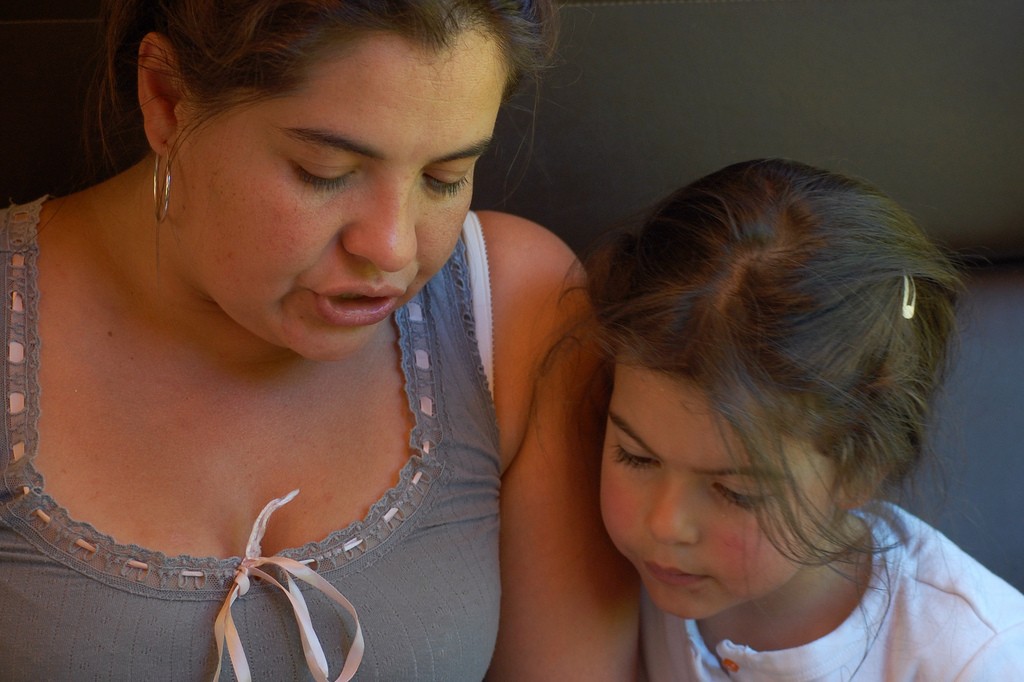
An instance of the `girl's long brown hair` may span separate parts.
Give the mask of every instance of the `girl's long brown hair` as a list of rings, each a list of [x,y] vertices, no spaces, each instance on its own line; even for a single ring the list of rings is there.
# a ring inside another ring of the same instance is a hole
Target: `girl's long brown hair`
[[[660,372],[703,390],[726,428],[737,435],[751,464],[787,473],[785,451],[793,442],[806,443],[831,460],[837,473],[836,494],[857,498],[893,493],[922,460],[932,397],[944,373],[955,324],[955,305],[961,284],[955,266],[896,203],[875,188],[854,179],[790,161],[771,159],[733,164],[674,193],[656,208],[639,229],[619,234],[588,261],[589,290],[601,343],[608,358]],[[873,549],[833,533],[837,518],[820,518],[811,530],[796,520],[812,514],[783,479],[761,481],[774,510],[762,514],[762,523],[782,551],[803,562],[827,562],[852,549]],[[901,311],[908,285],[915,299],[913,316],[906,320]]]

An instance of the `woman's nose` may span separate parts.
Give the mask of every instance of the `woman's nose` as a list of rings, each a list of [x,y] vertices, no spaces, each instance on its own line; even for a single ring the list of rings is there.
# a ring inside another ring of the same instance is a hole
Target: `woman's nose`
[[[350,218],[340,238],[345,251],[370,263],[377,269],[386,272],[399,272],[414,262],[417,254],[416,218],[412,200],[406,196],[394,192],[375,194],[367,197],[363,208],[357,216]]]

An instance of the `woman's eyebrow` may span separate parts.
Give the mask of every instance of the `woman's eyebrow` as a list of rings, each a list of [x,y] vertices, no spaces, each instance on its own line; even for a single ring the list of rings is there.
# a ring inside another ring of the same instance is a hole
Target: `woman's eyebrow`
[[[382,159],[383,155],[370,147],[357,142],[339,134],[324,130],[308,128],[283,128],[284,133],[299,141],[323,147],[327,147],[334,150],[354,153],[374,159]]]
[[[335,150],[353,153],[380,161],[385,158],[384,154],[370,146],[361,143],[334,132],[321,129],[301,128],[283,128],[285,134],[299,141]],[[492,137],[487,137],[470,144],[466,147],[432,160],[431,163],[440,163],[478,157],[483,155],[491,145]]]

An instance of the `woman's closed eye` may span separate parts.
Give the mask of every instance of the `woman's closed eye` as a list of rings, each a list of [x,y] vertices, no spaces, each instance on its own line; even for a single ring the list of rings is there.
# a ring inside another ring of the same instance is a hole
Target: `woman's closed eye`
[[[319,192],[328,192],[337,190],[345,186],[349,179],[350,174],[346,173],[335,177],[324,177],[311,173],[301,166],[296,166],[296,172],[300,180],[314,189]]]
[[[424,174],[424,181],[427,187],[435,194],[445,197],[452,197],[457,195],[466,187],[470,184],[470,176],[468,173],[457,179],[450,182],[428,174]]]

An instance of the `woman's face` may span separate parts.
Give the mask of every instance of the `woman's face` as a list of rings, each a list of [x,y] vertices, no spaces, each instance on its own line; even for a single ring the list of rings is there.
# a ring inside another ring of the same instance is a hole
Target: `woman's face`
[[[767,501],[751,470],[735,457],[739,445],[728,441],[702,393],[696,388],[649,370],[620,365],[616,370],[603,456],[601,490],[602,515],[612,541],[637,569],[652,600],[661,609],[678,616],[704,621],[722,617],[731,622],[755,622],[762,618],[775,618],[777,626],[787,613],[799,613],[820,596],[822,569],[800,566],[779,552],[761,529],[756,512]],[[788,466],[804,499],[821,510],[831,509],[831,469],[826,458],[805,448],[794,447],[787,451]]]
[[[375,34],[314,66],[303,89],[290,95],[234,109],[181,136],[174,160],[170,210],[163,226],[161,278],[170,269],[195,298],[258,338],[311,359],[340,359],[363,347],[374,331],[431,278],[450,256],[470,203],[474,165],[492,135],[506,76],[496,44],[479,32],[466,32],[451,49],[435,53],[391,34]],[[186,102],[176,109],[186,124],[189,109]]]

